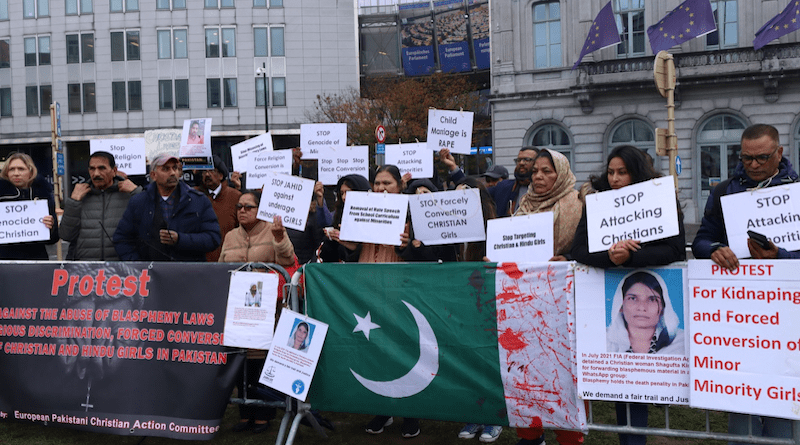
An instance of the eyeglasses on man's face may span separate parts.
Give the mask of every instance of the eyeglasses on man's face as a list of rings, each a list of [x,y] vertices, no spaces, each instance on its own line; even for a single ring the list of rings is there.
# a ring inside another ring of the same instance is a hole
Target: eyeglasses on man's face
[[[514,159],[515,164],[521,164],[519,163],[529,164],[533,163],[534,159],[535,158],[527,157],[520,157]]]
[[[741,154],[739,157],[740,161],[744,164],[750,164],[754,161],[756,161],[758,165],[762,165],[768,161],[778,150],[780,147],[779,145],[769,154],[765,154],[753,156]]]

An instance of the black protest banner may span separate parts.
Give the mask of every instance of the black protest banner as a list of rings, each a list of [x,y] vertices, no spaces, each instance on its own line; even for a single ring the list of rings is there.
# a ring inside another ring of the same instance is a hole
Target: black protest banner
[[[3,263],[0,269],[0,394],[0,418],[21,420],[121,435],[156,436],[195,440],[211,438],[218,429],[242,359],[241,354],[231,354],[221,345],[231,265],[224,264],[152,263],[121,263]]]

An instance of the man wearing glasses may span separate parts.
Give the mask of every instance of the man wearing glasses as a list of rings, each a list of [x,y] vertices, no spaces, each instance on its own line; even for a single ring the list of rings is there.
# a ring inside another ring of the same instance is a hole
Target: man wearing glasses
[[[692,249],[696,259],[711,259],[719,265],[731,270],[738,268],[739,264],[737,257],[729,247],[724,224],[720,200],[721,196],[745,191],[786,184],[797,181],[798,175],[793,169],[788,159],[783,156],[783,148],[779,143],[779,134],[774,126],[763,124],[756,124],[745,129],[741,138],[740,160],[732,177],[718,184],[710,193],[700,228],[693,242]],[[800,258],[800,252],[789,252],[768,241],[768,248],[763,248],[752,239],[748,239],[748,246],[753,259],[775,259]]]
[[[515,161],[514,181],[507,180],[499,182],[496,186],[488,188],[488,191],[495,201],[498,218],[511,215],[517,210],[521,197],[525,195],[531,182],[531,173],[534,159],[538,153],[538,149],[531,146],[527,146],[521,148]]]

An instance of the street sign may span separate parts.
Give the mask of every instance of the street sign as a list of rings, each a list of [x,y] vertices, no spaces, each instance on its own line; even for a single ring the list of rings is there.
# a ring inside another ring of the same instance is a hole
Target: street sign
[[[383,144],[385,141],[386,137],[385,128],[381,125],[376,126],[375,135],[376,136],[377,142]]]
[[[61,176],[65,174],[65,162],[64,155],[61,151],[55,154],[57,154],[57,175]]]
[[[681,160],[679,156],[676,156],[675,163],[675,167],[676,175],[680,175],[682,170],[682,165]]]
[[[55,105],[56,107],[56,128],[57,136],[60,138],[62,135],[61,128],[60,109],[60,105],[57,101]]]
[[[376,154],[385,154],[385,144],[383,143],[380,143],[376,144]]]

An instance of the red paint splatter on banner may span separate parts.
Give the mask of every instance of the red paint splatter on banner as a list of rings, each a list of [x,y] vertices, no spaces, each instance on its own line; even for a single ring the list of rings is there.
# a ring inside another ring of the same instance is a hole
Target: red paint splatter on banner
[[[519,270],[519,269],[516,263],[503,263],[497,267],[500,269],[507,275],[513,279],[517,280],[523,277],[523,272]]]
[[[516,351],[521,349],[527,346],[528,344],[523,337],[519,334],[514,332],[510,329],[506,329],[498,338],[498,340],[501,346],[508,351]]]

